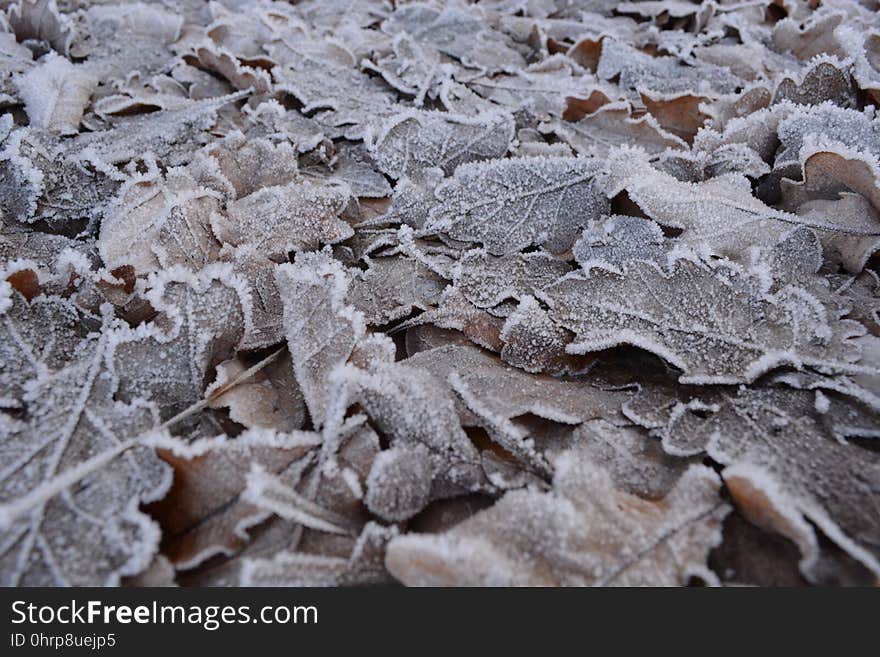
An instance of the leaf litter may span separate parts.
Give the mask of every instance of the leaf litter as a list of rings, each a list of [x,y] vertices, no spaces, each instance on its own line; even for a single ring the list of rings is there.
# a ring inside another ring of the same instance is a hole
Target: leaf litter
[[[4,4],[0,35],[0,582],[6,585],[540,585],[866,585],[880,580],[880,139],[880,20],[871,1],[799,2],[362,2],[127,3],[20,0]]]

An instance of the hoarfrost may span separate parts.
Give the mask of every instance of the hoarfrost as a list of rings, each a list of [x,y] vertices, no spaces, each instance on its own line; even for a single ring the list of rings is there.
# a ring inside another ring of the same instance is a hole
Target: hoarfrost
[[[514,0],[389,2],[299,1],[157,2],[18,0],[4,3],[0,22],[0,529],[0,582],[15,585],[123,585],[626,584],[874,584],[880,574],[877,439],[880,408],[880,122],[880,45],[875,0],[759,3]]]

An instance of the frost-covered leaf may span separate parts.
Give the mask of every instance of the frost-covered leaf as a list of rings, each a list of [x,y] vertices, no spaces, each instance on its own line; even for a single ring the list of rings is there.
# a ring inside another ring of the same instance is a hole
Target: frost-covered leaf
[[[534,0],[435,1],[265,0],[10,0],[0,4],[0,412],[0,471],[0,582],[209,586],[391,584],[385,557],[404,583],[679,584],[869,584],[880,576],[874,507],[880,385],[880,316],[876,256],[880,245],[880,44],[876,0],[737,2]],[[727,499],[737,508],[720,529]]]
[[[456,116],[445,113],[409,110],[391,118],[375,133],[368,133],[365,139],[369,150],[377,165],[384,173],[396,179],[404,176],[417,181],[421,180],[425,169],[438,167],[447,175],[451,175],[459,164],[502,157],[506,153],[513,136],[514,125],[512,115],[501,112],[473,117]]]
[[[475,250],[467,253],[460,259],[453,273],[453,280],[456,287],[466,299],[478,307],[483,308],[493,307],[509,299],[518,299],[525,295],[532,295],[538,290],[560,278],[571,270],[564,261],[540,252],[500,256],[490,255],[482,250]]]
[[[355,586],[388,584],[390,579],[383,562],[385,547],[390,538],[396,535],[395,530],[375,523],[366,525],[347,557],[314,555],[301,552],[282,552],[270,559],[254,559],[246,561],[242,571],[241,582],[243,586],[277,586],[281,583],[290,586]]]
[[[833,263],[838,263],[849,272],[856,274],[862,271],[869,258],[880,249],[880,209],[874,207],[864,196],[847,192],[841,192],[837,200],[816,199],[800,204],[795,212],[808,221],[822,221],[831,216],[850,226],[861,229],[865,234],[857,236],[844,233],[835,235],[824,235],[822,241],[824,249],[825,259]]]
[[[414,320],[414,325],[428,324],[445,329],[453,329],[461,332],[477,345],[495,351],[500,351],[503,345],[500,339],[500,334],[504,323],[503,318],[495,316],[471,303],[464,296],[457,288],[446,288],[436,308],[422,314]]]
[[[348,522],[346,518],[320,506],[309,500],[279,478],[267,472],[262,467],[252,467],[247,478],[247,485],[242,494],[244,500],[264,509],[268,510],[285,519],[311,529],[332,534],[344,535],[353,533],[354,529]]]
[[[778,134],[781,145],[775,164],[777,168],[799,161],[802,151],[810,137],[820,137],[826,141],[838,143],[847,148],[865,151],[880,158],[880,118],[875,117],[871,107],[865,113],[837,107],[827,102],[816,107],[798,109],[779,121]]]
[[[752,247],[766,248],[781,240],[784,235],[800,225],[815,229],[822,240],[835,240],[838,244],[844,240],[855,249],[865,236],[876,236],[880,227],[866,226],[859,218],[848,215],[826,216],[812,219],[771,208],[753,196],[749,180],[739,174],[727,174],[699,183],[682,182],[652,167],[644,153],[624,147],[609,155],[609,175],[607,181],[607,194],[613,196],[624,190],[646,215],[662,225],[683,230],[681,240],[699,251],[739,258]]]
[[[581,228],[608,211],[608,204],[595,178],[602,168],[596,161],[573,158],[519,158],[494,162],[465,164],[457,168],[453,177],[441,184],[435,192],[439,205],[431,211],[426,229],[444,232],[455,239],[482,243],[490,253],[498,255],[510,254],[533,245],[543,245],[552,252],[561,253],[571,248]]]
[[[283,305],[275,277],[277,263],[259,254],[237,251],[232,258],[233,271],[243,278],[248,292],[248,307],[250,319],[245,328],[245,333],[240,345],[242,349],[258,349],[279,343],[284,339],[283,318]]]
[[[648,90],[669,95],[693,92],[711,96],[733,92],[742,82],[726,68],[712,65],[688,66],[673,57],[654,57],[616,40],[606,38],[602,43],[602,52],[596,73],[600,79],[609,80],[617,78],[619,87],[626,93],[632,95],[640,91]]]
[[[665,135],[671,135],[688,144],[692,143],[694,139],[709,117],[702,110],[706,97],[694,94],[683,94],[671,97],[664,93],[647,91],[641,91],[640,99],[648,113]]]
[[[387,212],[377,220],[384,224],[389,223],[399,223],[408,225],[415,228],[422,228],[428,220],[430,211],[437,205],[437,200],[434,195],[435,188],[442,178],[440,170],[436,169],[429,169],[425,181],[414,182],[406,178],[401,178],[395,185],[393,198]]]
[[[363,315],[345,302],[351,279],[350,274],[324,251],[313,254],[299,254],[294,264],[279,265],[275,270],[276,281],[283,305],[283,326],[292,360],[293,371],[302,390],[314,425],[319,428],[325,421],[330,400],[330,375],[334,368],[345,363],[358,341],[365,334],[365,320]]]
[[[220,246],[214,236],[210,224],[211,218],[218,205],[216,197],[209,190],[202,188],[193,191],[191,195],[180,199],[177,204],[171,206],[158,229],[152,248],[160,265],[165,269],[179,265],[196,272],[217,260]]]
[[[857,106],[856,96],[848,66],[836,58],[820,58],[815,59],[805,71],[799,74],[784,77],[777,85],[774,94],[774,102],[787,100],[799,104],[817,105],[828,100],[841,107]]]
[[[286,108],[272,98],[261,103],[253,110],[245,110],[247,119],[245,127],[249,129],[248,134],[272,136],[282,136],[295,147],[298,152],[302,153],[310,151],[317,147],[325,138],[323,128],[314,119],[307,117],[295,110]]]
[[[222,141],[213,143],[205,149],[204,154],[211,158],[236,199],[241,199],[265,187],[283,186],[293,181],[298,177],[297,150],[285,142],[275,143],[263,138],[249,138],[237,131],[226,136]],[[213,168],[209,159],[203,165],[205,169]]]
[[[842,26],[839,31],[842,49],[853,62],[853,77],[862,91],[877,104],[880,99],[880,63],[873,54],[880,43],[880,31],[876,30],[869,31]]]
[[[393,576],[410,585],[459,585],[470,582],[493,586],[514,585],[546,586],[551,585],[682,585],[695,576],[711,583],[717,580],[705,564],[709,551],[721,541],[721,521],[729,509],[718,496],[720,485],[717,475],[704,466],[692,466],[662,500],[654,503],[616,489],[608,472],[593,464],[583,452],[573,452],[559,459],[552,493],[543,493],[527,490],[510,492],[489,509],[439,535],[409,535],[391,539],[385,563]]]
[[[499,354],[504,362],[529,372],[542,372],[555,374],[571,372],[575,373],[583,369],[584,363],[566,352],[566,348],[573,340],[574,334],[554,322],[546,309],[534,297],[526,295],[521,297],[517,308],[507,316],[498,337],[503,344]]]
[[[270,74],[261,68],[257,68],[244,64],[230,51],[210,42],[205,42],[195,48],[195,55],[201,68],[215,73],[227,80],[236,89],[251,89],[259,93],[267,93],[271,91],[272,83]]]
[[[375,23],[382,17],[387,16],[389,6],[382,0],[365,0],[354,5],[350,4],[347,0],[305,0],[294,7],[294,11],[310,25],[323,32],[330,33],[343,28],[347,25],[355,25],[361,27],[366,27]]]
[[[167,552],[175,566],[182,570],[194,567],[209,558],[221,554],[232,555],[248,543],[248,529],[265,520],[268,513],[238,498],[246,485],[246,477],[254,465],[275,472],[285,472],[307,458],[320,442],[319,435],[303,432],[287,434],[264,429],[247,431],[233,440],[203,439],[187,444],[177,440],[158,442],[162,456],[175,470],[175,481],[167,496],[152,508],[163,517],[163,529],[171,539]]]
[[[409,366],[426,369],[442,380],[449,382],[454,390],[461,393],[465,404],[471,411],[500,426],[524,414],[531,414],[564,424],[578,424],[587,420],[600,418],[612,421],[620,419],[618,414],[619,404],[627,397],[625,392],[601,389],[584,380],[566,380],[549,377],[531,376],[518,369],[506,365],[490,355],[472,346],[451,345],[418,353],[406,361]]]
[[[97,79],[84,70],[82,65],[73,65],[65,58],[51,53],[36,66],[16,80],[19,93],[24,101],[30,124],[32,126],[67,135],[78,133],[81,116],[89,102],[92,91],[97,83]]]
[[[75,34],[74,28],[70,18],[59,11],[56,0],[22,0],[9,6],[8,13],[9,24],[19,41],[31,39],[46,42],[59,53],[66,55],[71,41]]]
[[[764,161],[773,162],[779,143],[777,130],[779,122],[796,110],[796,106],[789,103],[780,103],[768,107],[769,99],[756,91],[767,91],[761,87],[757,87],[739,97],[729,97],[736,99],[726,104],[714,103],[715,110],[712,128],[702,130],[694,139],[694,147],[701,150],[708,151],[730,144],[744,144],[756,152]]]
[[[854,192],[861,195],[870,202],[876,212],[880,212],[880,168],[877,157],[862,152],[843,149],[835,143],[813,143],[802,151],[803,188],[809,195],[826,198],[848,192]],[[872,222],[870,228],[861,228],[858,234],[877,235],[876,222]]]
[[[303,106],[303,111],[324,110],[317,113],[314,118],[322,125],[341,131],[351,138],[361,139],[367,126],[394,113],[395,101],[393,94],[378,80],[358,70],[354,55],[339,45],[328,42],[305,42],[294,47],[289,43],[284,44],[274,56],[281,58],[284,65],[275,67],[272,72],[276,90],[292,94]]]
[[[232,383],[248,370],[248,364],[240,359],[231,359],[217,366],[217,377],[205,393],[210,408],[228,408],[230,419],[248,429],[271,429],[282,432],[289,432],[303,428],[306,421],[306,409],[302,393],[294,377],[289,354],[284,353],[245,381],[232,387]]]
[[[592,420],[581,425],[573,431],[572,441],[587,454],[590,460],[607,471],[618,488],[647,499],[660,499],[666,496],[693,461],[666,454],[660,440],[635,427],[616,426],[603,420]]]
[[[369,269],[354,278],[348,292],[347,300],[354,308],[363,313],[368,325],[382,325],[408,316],[415,307],[424,310],[437,303],[440,295],[446,286],[445,280],[414,258],[382,258],[371,260]]]
[[[28,223],[44,220],[56,224],[87,219],[93,221],[103,216],[109,203],[119,184],[104,173],[82,165],[75,155],[60,148],[50,140],[29,129],[14,130],[5,140],[0,157],[0,203],[5,217]]]
[[[663,262],[666,252],[664,235],[658,225],[650,221],[636,217],[613,215],[590,225],[573,247],[573,254],[579,265],[587,272],[596,267],[621,274],[632,261]]]
[[[128,5],[116,4],[100,4],[87,7],[78,18],[75,35],[70,44],[70,55],[86,59],[87,68],[96,75],[105,78],[124,78],[129,72],[136,70],[146,76],[169,70],[176,57],[170,46],[180,37],[184,22],[183,17],[169,8],[164,8],[154,3],[129,3]]]
[[[758,178],[770,172],[771,168],[750,145],[742,143],[718,144],[709,139],[696,142],[691,151],[668,150],[660,154],[658,168],[672,175],[681,181],[692,182],[699,182],[728,173],[744,175],[750,178]],[[704,131],[699,136],[711,134]]]
[[[5,104],[18,101],[18,90],[15,84],[16,77],[30,70],[34,66],[33,59],[33,53],[25,46],[17,42],[14,33],[1,33],[0,38],[0,101]]]
[[[544,136],[537,130],[529,128],[525,128],[518,131],[516,141],[511,149],[511,155],[515,157],[568,157],[574,155],[574,151],[567,143],[554,141],[551,143],[545,140]]]
[[[561,380],[546,376],[534,376],[500,362],[495,358],[473,347],[451,345],[418,353],[405,361],[409,366],[426,369],[439,380],[446,382],[470,414],[469,424],[482,427],[503,447],[539,472],[549,472],[549,466],[540,452],[541,445],[530,437],[528,430],[514,420],[528,414],[560,423],[574,425],[593,419],[603,419],[614,422],[621,420],[618,409],[627,396],[625,392],[601,389],[586,381]]]
[[[139,273],[157,271],[160,267],[183,266],[196,272],[216,259],[219,253],[219,246],[211,231],[210,216],[219,209],[218,193],[200,186],[185,170],[175,169],[163,175],[156,170],[133,177],[122,184],[116,196],[109,205],[106,219],[102,222],[97,244],[98,250],[105,265],[111,268],[123,265],[133,266]]]
[[[366,69],[378,72],[388,84],[403,93],[414,97],[415,106],[422,106],[426,100],[436,98],[444,81],[448,79],[454,67],[443,62],[439,52],[425,47],[405,32],[399,32],[392,41],[392,52],[373,63],[368,61],[361,63]]]
[[[462,8],[452,7],[437,9],[421,2],[399,6],[383,24],[383,30],[391,34],[406,32],[419,42],[429,45],[444,54],[459,60],[465,65],[485,70],[490,72],[518,70],[525,63],[523,57],[509,45],[504,35],[490,28],[482,21]]]
[[[159,530],[139,509],[139,504],[160,498],[170,485],[170,472],[149,447],[132,447],[131,441],[159,424],[157,407],[139,398],[127,403],[114,400],[112,380],[103,359],[114,332],[105,318],[102,328],[81,341],[74,353],[47,352],[48,343],[43,348],[45,360],[31,363],[44,371],[18,398],[25,410],[19,419],[3,414],[0,418],[0,435],[3,444],[2,529],[0,536],[0,571],[5,585],[117,585],[121,576],[135,574],[148,565],[159,543]],[[102,469],[88,469],[80,484],[69,488],[58,483],[96,457],[103,461]],[[61,340],[57,349],[65,349],[62,331],[53,331]]]
[[[61,298],[39,295],[30,301],[14,290],[4,281],[7,288],[6,297],[0,304],[3,312],[0,318],[0,350],[2,356],[0,367],[0,406],[17,409],[22,403],[26,387],[45,379],[54,371],[59,369],[72,360],[87,343],[88,330],[80,326],[81,317],[72,303]]]
[[[865,325],[876,336],[880,331],[880,279],[876,273],[869,269],[855,277],[843,276],[838,278],[839,283],[834,291],[852,303],[850,315]]]
[[[349,188],[351,195],[360,199],[384,199],[392,195],[392,189],[384,175],[374,166],[368,153],[362,145],[342,145],[333,157],[326,167],[314,166],[304,168],[303,173],[325,179],[331,182],[340,182],[346,184]]]
[[[506,108],[511,112],[526,110],[543,119],[553,116],[561,118],[567,107],[566,97],[589,96],[596,83],[594,76],[584,75],[584,71],[566,57],[550,58],[544,61],[511,74],[502,76],[480,77],[470,82],[468,86],[478,94]]]
[[[85,121],[90,127],[99,122],[110,123],[117,117],[132,113],[167,110],[177,110],[191,106],[196,100],[188,96],[185,89],[169,76],[159,76],[147,81],[142,80],[139,75],[134,75],[118,88],[120,93],[103,96],[93,102],[91,108],[94,115],[89,115]]]
[[[877,162],[880,155],[880,122],[870,108],[863,113],[839,108],[826,103],[819,106],[793,112],[779,123],[779,138],[782,144],[774,165],[776,173],[795,179],[803,177],[802,185],[783,184],[783,193],[799,192],[798,196],[834,200],[840,192],[853,191],[865,197],[876,209],[880,211],[880,167]],[[874,226],[876,235],[876,222],[867,221],[868,226]]]
[[[208,132],[216,123],[218,110],[228,103],[241,99],[245,94],[240,93],[202,101],[185,109],[156,112],[122,119],[114,127],[98,132],[80,134],[72,145],[80,162],[90,163],[100,169],[127,162],[149,153],[167,166],[185,165],[193,156],[197,149],[208,141]]]
[[[368,477],[365,503],[371,512],[387,520],[400,521],[410,518],[426,507],[431,500],[432,482],[435,476],[435,467],[427,447],[417,444],[413,445],[393,447],[378,454]]]
[[[810,367],[835,372],[856,370],[857,348],[848,338],[864,332],[860,325],[840,319],[807,291],[790,285],[773,294],[762,289],[760,282],[729,266],[710,266],[688,258],[679,258],[665,268],[651,262],[637,261],[630,263],[624,275],[595,268],[588,276],[576,273],[543,290],[553,320],[577,334],[569,352],[585,353],[628,344],[651,351],[682,370],[681,381],[699,383],[752,381],[768,371],[785,364]]]
[[[240,585],[249,580],[249,572],[255,573],[265,567],[284,581],[320,584],[327,572],[320,566],[330,558],[348,557],[358,553],[357,545],[365,539],[379,554],[370,549],[370,560],[378,559],[378,570],[370,568],[364,583],[387,581],[388,577],[381,565],[384,543],[382,528],[370,522],[362,502],[363,490],[370,467],[379,449],[378,436],[364,423],[365,417],[360,415],[349,419],[340,429],[332,466],[313,452],[278,469],[265,465],[264,470],[274,473],[272,487],[284,491],[282,498],[257,497],[255,506],[239,495],[224,506],[231,512],[231,519],[245,515],[260,524],[255,526],[251,520],[239,525],[241,532],[231,559],[209,563],[187,576],[186,583],[200,585]],[[307,527],[284,515],[300,515],[306,508],[290,508],[290,489],[311,508],[310,504],[344,519],[353,528],[363,527],[359,535],[334,533]],[[197,541],[202,537],[202,524],[197,524],[184,534],[183,547],[187,536]],[[222,527],[229,513],[224,511],[217,516]],[[268,508],[261,506],[263,499],[268,503]],[[354,569],[353,576],[361,572]],[[357,583],[356,576],[350,583]]]
[[[246,289],[242,280],[234,275],[228,265],[215,265],[195,274],[181,268],[174,268],[156,277],[148,299],[159,314],[153,321],[134,329],[121,329],[112,341],[107,358],[118,381],[117,395],[128,400],[144,397],[157,402],[164,420],[202,399],[212,368],[229,357],[240,343],[249,320],[247,312]]]
[[[352,228],[338,218],[348,201],[349,191],[347,186],[315,183],[303,179],[280,186],[263,187],[248,195],[228,203],[225,215],[218,214],[211,220],[214,233],[220,241],[250,252],[257,252],[269,257],[283,257],[290,251],[312,250],[323,244],[338,242],[352,235]]]
[[[648,0],[640,2],[619,2],[615,9],[622,14],[634,14],[655,19],[660,25],[671,18],[676,19],[691,16],[698,13],[702,13],[705,9],[702,5],[683,2],[677,0],[667,1]]]
[[[676,407],[664,432],[664,444],[669,452],[690,453],[704,449],[714,460],[728,466],[723,475],[736,501],[749,517],[791,538],[799,547],[803,556],[802,567],[807,574],[819,558],[818,540],[810,523],[815,524],[833,541],[874,572],[878,572],[877,532],[878,528],[876,508],[880,491],[880,461],[873,452],[853,444],[841,443],[831,432],[825,419],[827,407],[815,393],[779,389],[757,390],[740,389],[720,396],[698,414],[691,413],[685,405]],[[871,417],[855,415],[871,430]]]
[[[555,120],[541,126],[542,131],[554,133],[573,147],[578,154],[586,156],[590,155],[605,156],[610,149],[623,144],[637,143],[650,152],[659,153],[669,148],[684,148],[685,144],[681,139],[663,129],[649,113],[638,118],[633,118],[628,104],[624,102],[606,104],[593,113],[574,122]]]
[[[805,20],[800,20],[796,17],[786,18],[775,25],[772,34],[773,43],[777,50],[790,53],[802,60],[808,60],[817,55],[828,53],[833,54],[837,52],[839,46],[834,37],[834,32],[844,18],[844,14],[832,11],[824,10],[807,16]]]
[[[478,489],[484,484],[478,454],[460,425],[453,398],[447,386],[428,372],[405,364],[394,363],[379,366],[368,372],[349,367],[342,376],[345,402],[360,404],[378,429],[389,438],[391,446],[402,450],[399,457],[387,456],[374,467],[386,470],[373,476],[390,477],[388,470],[404,468],[409,477],[398,472],[396,479],[400,484],[424,488],[426,481],[441,489],[436,494]],[[421,509],[415,503],[427,504],[430,497],[402,490],[397,495],[415,495],[411,502],[401,507],[411,514]],[[388,461],[394,457],[394,466]]]

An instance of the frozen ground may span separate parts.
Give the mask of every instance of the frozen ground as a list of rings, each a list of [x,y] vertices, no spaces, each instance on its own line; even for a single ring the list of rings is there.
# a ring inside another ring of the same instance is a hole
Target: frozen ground
[[[500,0],[449,2],[182,0],[149,3],[27,0],[0,4],[0,345],[0,584],[361,585],[377,583],[499,585],[867,584],[880,576],[880,286],[876,251],[880,245],[880,31],[877,0],[610,1]]]

